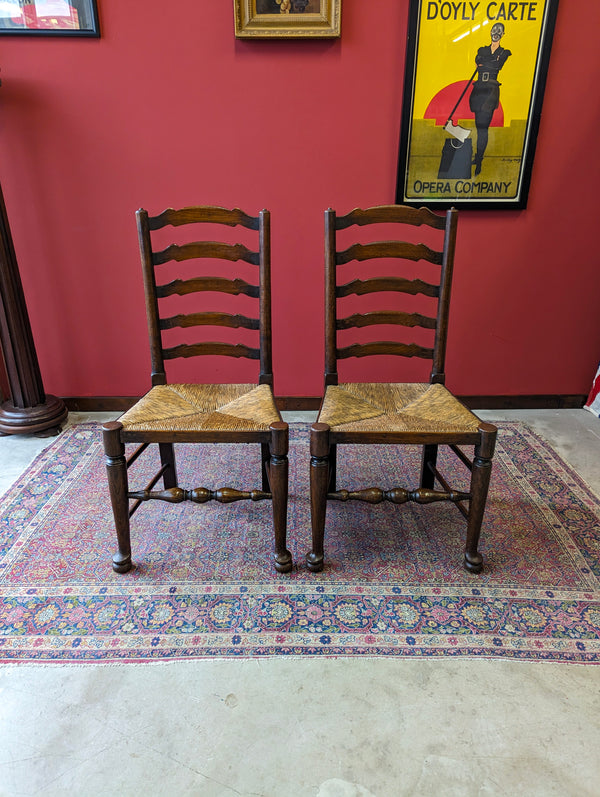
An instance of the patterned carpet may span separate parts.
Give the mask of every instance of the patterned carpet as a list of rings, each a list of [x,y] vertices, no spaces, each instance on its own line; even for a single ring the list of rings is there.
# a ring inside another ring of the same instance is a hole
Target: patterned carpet
[[[307,426],[292,426],[290,465],[289,548],[296,564],[291,574],[277,574],[271,566],[270,502],[204,505],[148,503],[132,519],[134,569],[124,576],[113,573],[110,563],[115,546],[99,427],[89,423],[65,431],[34,463],[0,503],[0,661],[104,662],[285,655],[368,656],[462,656],[585,663],[600,661],[600,503],[547,444],[520,423],[502,423],[481,547],[485,562],[484,573],[475,577],[462,568],[465,521],[453,506],[329,504],[326,534],[326,566],[322,574],[310,574],[303,561],[310,544]],[[260,487],[258,446],[180,446],[177,453],[180,481],[185,487]],[[340,480],[346,486],[415,486],[419,452],[380,447],[340,447]],[[135,464],[143,486],[156,465]],[[375,474],[396,474],[383,480]]]

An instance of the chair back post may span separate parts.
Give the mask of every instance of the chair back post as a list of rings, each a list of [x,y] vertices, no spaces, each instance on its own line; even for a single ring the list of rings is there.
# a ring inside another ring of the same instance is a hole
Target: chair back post
[[[270,227],[270,212],[264,208],[259,214],[259,239],[260,261],[259,265],[260,273],[259,279],[260,289],[260,341],[259,345],[260,351],[260,368],[259,383],[273,386],[272,347],[272,319],[271,296],[271,250]]]
[[[159,315],[155,276],[151,242],[148,212],[141,208],[136,212],[136,219],[140,252],[142,264],[144,287],[151,358],[151,386],[162,385],[167,383],[162,350],[161,335],[159,323]]]
[[[449,311],[455,252],[458,216],[458,212],[455,208],[451,208],[446,213],[444,244],[440,281],[440,294],[438,303],[437,326],[434,347],[434,354],[430,382],[445,384],[445,362],[448,328]]]
[[[336,350],[337,346],[336,312],[336,212],[330,208],[325,211],[325,386],[338,385],[337,360]]]

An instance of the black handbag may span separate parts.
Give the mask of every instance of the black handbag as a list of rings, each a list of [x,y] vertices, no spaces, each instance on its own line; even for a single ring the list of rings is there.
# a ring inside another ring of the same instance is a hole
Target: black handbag
[[[472,140],[469,138],[462,142],[454,138],[447,138],[444,143],[438,175],[438,179],[471,179],[472,152]]]

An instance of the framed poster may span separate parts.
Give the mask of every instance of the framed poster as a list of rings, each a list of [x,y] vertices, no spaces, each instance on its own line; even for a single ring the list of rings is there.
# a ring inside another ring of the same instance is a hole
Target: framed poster
[[[511,2],[483,0],[410,0],[409,28],[399,155],[396,203],[431,207],[507,208],[518,209],[526,206],[558,0],[544,0]]]
[[[78,36],[99,37],[99,30],[96,0],[0,0],[0,34],[11,35],[23,35]]]
[[[332,38],[340,36],[340,12],[341,0],[234,0],[235,37],[240,38]]]

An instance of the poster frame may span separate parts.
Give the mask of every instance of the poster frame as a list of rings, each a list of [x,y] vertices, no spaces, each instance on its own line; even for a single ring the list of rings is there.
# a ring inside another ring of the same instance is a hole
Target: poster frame
[[[444,140],[449,137],[442,122],[440,128],[439,170],[437,179],[432,178],[433,161],[428,174],[424,172],[420,182],[415,178],[415,156],[411,152],[411,140],[414,120],[415,86],[423,66],[420,50],[420,27],[425,9],[429,15],[435,10],[433,2],[439,11],[444,5],[450,8],[480,6],[496,16],[488,20],[489,30],[495,22],[501,21],[508,31],[509,21],[497,18],[497,10],[518,9],[523,6],[538,7],[540,3],[483,2],[479,3],[450,3],[443,0],[410,0],[401,125],[399,145],[396,196],[396,203],[443,210],[449,207],[476,209],[524,209],[527,205],[540,120],[558,4],[558,0],[545,0],[532,82],[524,88],[530,97],[522,146],[518,158],[511,159],[520,161],[517,183],[506,198],[493,191],[489,194],[482,192],[481,185],[485,182],[483,170],[476,176],[471,174],[471,187],[465,182],[459,187],[456,180],[450,180],[449,191],[446,178],[442,177],[441,154]],[[477,134],[474,116],[471,112],[470,126],[471,130],[471,147],[475,146]],[[471,86],[466,89],[472,89],[479,76],[476,68]],[[465,64],[467,70],[476,65],[474,57],[470,64]],[[440,76],[443,81],[444,65],[440,63]],[[477,168],[473,159],[471,172]],[[454,123],[461,124],[460,120],[454,119]],[[479,189],[473,184],[479,181]]]
[[[20,8],[20,21],[15,17],[6,17],[0,18],[0,35],[11,36],[68,37],[88,37],[99,38],[100,34],[98,14],[96,0],[65,0],[64,5],[70,9],[70,15],[66,16],[54,13],[46,15],[37,13],[39,9],[43,10],[43,3],[38,0],[20,0],[17,4]],[[73,24],[76,19],[81,24],[77,27]]]

